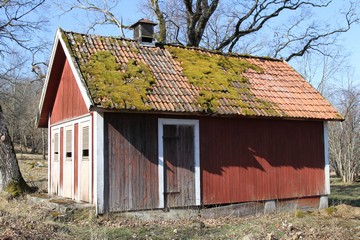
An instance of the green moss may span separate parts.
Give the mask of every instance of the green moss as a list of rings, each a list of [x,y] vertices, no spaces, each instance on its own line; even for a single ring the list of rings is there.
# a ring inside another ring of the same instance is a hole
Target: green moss
[[[133,53],[138,54],[141,52],[136,48],[134,47],[130,47],[130,49]]]
[[[62,31],[61,30],[61,34],[62,38],[64,41],[67,48],[70,52],[72,55],[72,48],[70,47],[69,40],[66,34]]]
[[[118,64],[115,57],[108,51],[101,51],[92,55],[87,63],[81,67],[90,91],[95,103],[100,104],[104,107],[107,107],[121,109],[128,109],[147,110],[151,107],[145,103],[148,101],[147,93],[151,90],[151,86],[155,81],[149,69],[144,63],[131,59],[126,65],[122,66]]]
[[[326,213],[330,215],[335,213],[337,210],[335,206],[331,206],[325,209],[325,211]]]
[[[18,197],[22,195],[26,192],[30,190],[28,185],[27,185],[25,181],[21,180],[23,181],[12,181],[6,185],[5,191],[9,193],[12,197]]]
[[[109,42],[113,45],[115,44],[116,40],[113,38],[109,38]]]
[[[50,213],[53,218],[57,218],[57,217],[61,216],[61,213],[56,211],[54,211],[50,212]]]
[[[79,34],[75,35],[75,40],[78,45],[82,46],[85,42],[83,36]]]
[[[294,214],[295,217],[298,218],[302,218],[306,216],[306,212],[300,210],[296,210]]]
[[[250,90],[250,84],[247,78],[242,75],[248,68],[261,73],[264,70],[257,66],[239,58],[231,56],[226,56],[219,54],[212,54],[208,52],[202,52],[198,50],[193,50],[179,47],[167,46],[166,48],[172,55],[175,59],[179,61],[183,69],[183,73],[188,79],[190,83],[200,89],[199,94],[200,95],[196,100],[206,112],[216,112],[216,110],[220,105],[219,101],[222,99],[226,99],[229,105],[233,107],[241,107],[243,115],[253,115],[257,114],[251,109],[256,108],[264,110],[265,112],[270,111],[272,115],[278,115],[278,113],[272,108],[270,103],[254,97]],[[244,99],[248,99],[248,101],[244,101]],[[251,106],[249,102],[253,103]]]

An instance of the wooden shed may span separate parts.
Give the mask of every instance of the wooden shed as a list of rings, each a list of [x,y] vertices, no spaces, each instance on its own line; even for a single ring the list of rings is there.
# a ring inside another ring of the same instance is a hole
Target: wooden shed
[[[327,121],[342,120],[342,116],[307,82],[287,63],[281,60],[249,56],[225,55],[200,49],[179,46],[154,44],[151,40],[145,43],[133,40],[68,32],[58,29],[38,112],[38,127],[49,128],[49,193],[91,203],[96,206],[97,213],[230,204],[235,203],[278,201],[293,201],[317,206],[321,203],[327,203],[327,196],[330,192],[327,135]]]

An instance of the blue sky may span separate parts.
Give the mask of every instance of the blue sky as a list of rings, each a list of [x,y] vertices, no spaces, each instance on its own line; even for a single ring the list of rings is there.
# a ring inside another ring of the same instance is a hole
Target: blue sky
[[[351,30],[341,35],[341,41],[340,43],[343,47],[342,51],[349,54],[346,64],[349,65],[355,72],[355,77],[357,77],[357,81],[360,85],[360,48],[358,43],[360,35],[360,24],[353,26]],[[66,30],[81,32],[86,32],[87,20],[85,15],[80,12],[78,13],[70,13],[52,18],[49,28],[49,41],[52,41],[55,34],[56,29],[60,27]],[[117,16],[121,16],[125,24],[130,24],[134,23],[139,19],[145,16],[138,9],[139,2],[144,0],[136,1],[128,1],[122,0],[118,5],[114,12]],[[331,20],[337,17],[339,4],[340,6],[344,1],[335,1],[331,9],[314,13],[315,14],[323,19],[327,19]],[[102,27],[97,29],[96,33],[106,35],[120,35],[116,28],[106,27]],[[127,31],[126,33],[127,37],[132,37],[132,31]],[[290,62],[290,64],[296,64],[291,62]]]

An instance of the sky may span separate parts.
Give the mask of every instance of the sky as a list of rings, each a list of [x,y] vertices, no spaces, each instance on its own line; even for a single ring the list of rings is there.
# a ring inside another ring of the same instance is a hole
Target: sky
[[[356,24],[349,31],[341,35],[341,40],[340,44],[343,46],[342,51],[348,55],[346,65],[349,65],[354,72],[355,81],[360,85],[360,48],[358,43],[360,36],[360,24]],[[87,22],[87,18],[80,12],[76,13],[74,12],[61,15],[58,10],[58,16],[52,18],[47,36],[49,37],[49,41],[53,41],[57,27],[61,27],[65,30],[79,32],[86,32]],[[119,2],[118,7],[114,10],[114,14],[121,17],[124,23],[129,25],[146,16],[139,10],[139,5],[142,0],[135,1],[123,0]],[[324,11],[313,13],[322,18],[331,20],[337,17],[338,8],[344,1],[335,1],[331,8]],[[95,33],[101,35],[120,35],[115,28],[107,27],[97,28]],[[131,38],[132,36],[132,31],[127,30],[126,33],[126,37]],[[290,64],[292,64],[295,69],[297,68],[295,61],[291,61]]]

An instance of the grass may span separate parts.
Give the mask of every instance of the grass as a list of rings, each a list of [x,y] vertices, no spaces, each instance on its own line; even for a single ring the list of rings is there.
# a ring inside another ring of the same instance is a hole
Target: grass
[[[6,195],[0,192],[0,239],[360,239],[360,208],[347,205],[337,205],[321,211],[301,211],[244,217],[240,218],[230,217],[211,219],[191,218],[174,221],[168,221],[159,220],[147,221],[139,219],[126,218],[120,214],[105,215],[96,217],[93,209],[85,209],[63,212],[58,211],[46,206],[44,202],[37,202],[29,201],[25,198],[9,200]],[[28,161],[25,157],[19,160],[22,172],[27,180],[32,179],[32,184],[39,184],[40,191],[46,191],[46,185],[42,179],[47,177],[47,167],[45,161],[30,155]],[[332,184],[332,194],[329,199],[336,203],[343,203],[348,200],[353,204],[352,200],[358,201],[359,193],[359,184],[357,183],[351,185],[343,184],[333,179]],[[40,197],[44,198],[43,193]]]
[[[334,178],[336,177],[332,178],[331,179],[331,193],[329,196],[329,204],[332,205],[345,204],[350,205],[356,207],[360,207],[360,182],[351,183],[351,184],[347,183],[343,183],[340,178]]]

